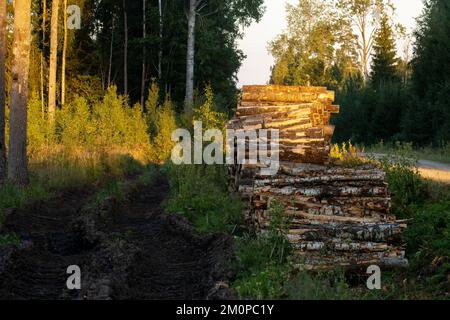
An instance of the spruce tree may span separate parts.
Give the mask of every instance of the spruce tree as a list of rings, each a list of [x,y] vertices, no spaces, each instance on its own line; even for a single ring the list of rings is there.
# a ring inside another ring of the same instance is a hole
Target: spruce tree
[[[380,25],[375,37],[374,54],[372,64],[371,79],[373,86],[378,86],[386,83],[399,81],[400,80],[397,69],[398,60],[396,56],[396,47],[393,34],[393,31],[387,14],[383,13],[380,21]]]

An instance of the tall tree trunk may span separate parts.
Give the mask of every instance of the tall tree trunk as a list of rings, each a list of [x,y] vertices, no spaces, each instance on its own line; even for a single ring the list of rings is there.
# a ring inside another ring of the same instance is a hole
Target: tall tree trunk
[[[7,11],[6,8],[6,4],[7,0],[0,0],[0,182],[3,182],[6,177],[6,154],[5,131],[5,119],[6,97],[6,66],[5,68],[7,46],[6,39],[6,25],[7,27],[6,16]]]
[[[10,128],[9,151],[8,174],[8,179],[19,184],[27,184],[29,180],[28,176],[27,161],[27,113],[28,91],[28,83],[30,56],[31,32],[31,23],[30,19],[31,13],[31,0],[15,0],[14,35],[13,49],[11,98],[10,115]]]
[[[42,0],[42,26],[41,24],[42,32],[42,46],[40,56],[40,88],[41,108],[41,112],[43,118],[45,111],[45,66],[45,59],[44,55],[46,38],[46,25],[47,11],[46,0]]]
[[[186,72],[186,95],[185,100],[186,110],[189,117],[192,116],[193,109],[194,91],[194,82],[195,50],[195,30],[196,18],[197,0],[190,0],[189,10],[188,17],[188,34],[187,49]]]
[[[124,21],[124,95],[128,97],[128,21],[126,9],[126,4],[125,0],[123,0]]]
[[[112,21],[111,36],[110,51],[109,60],[108,79],[108,89],[111,85],[111,81],[112,67],[113,53],[114,35],[115,21],[113,16]]]
[[[59,0],[53,0],[52,3],[51,24],[50,47],[50,58],[49,75],[48,110],[48,114],[50,122],[53,123],[55,118],[56,106],[56,84],[57,62],[58,40],[58,20]]]
[[[159,44],[158,63],[158,73],[159,79],[162,79],[162,58],[163,52],[162,48],[163,32],[163,25],[162,6],[162,0],[159,0],[159,40],[160,40]]]
[[[142,67],[141,88],[141,107],[143,111],[144,109],[145,97],[145,93],[146,73],[146,22],[146,0],[142,0],[143,2],[143,36]]]
[[[62,58],[61,79],[61,105],[63,106],[65,105],[66,83],[66,65],[67,43],[68,34],[67,25],[67,0],[64,0],[63,5],[63,26],[64,32]]]

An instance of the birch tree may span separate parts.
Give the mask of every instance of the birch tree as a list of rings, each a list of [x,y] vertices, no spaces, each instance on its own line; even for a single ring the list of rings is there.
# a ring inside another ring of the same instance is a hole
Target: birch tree
[[[46,30],[47,10],[47,6],[46,1],[48,0],[42,0],[42,21],[41,25],[42,39],[42,46],[40,54],[40,88],[41,108],[42,116],[44,116],[45,108],[45,88],[44,90],[45,84],[45,62],[44,51],[46,43]]]
[[[200,0],[189,0],[189,7],[187,16],[188,18],[188,32],[187,47],[186,70],[186,95],[185,100],[186,110],[189,117],[191,117],[193,112],[194,88],[194,78],[195,56],[195,34],[196,16],[200,5],[202,1]]]
[[[56,106],[56,84],[57,62],[58,40],[58,20],[59,0],[53,0],[52,3],[51,21],[50,48],[50,60],[49,73],[48,108],[48,114],[50,122],[53,123],[55,118]]]
[[[162,4],[162,0],[158,0],[159,10],[159,44],[158,63],[158,75],[160,80],[162,77],[162,58],[163,52],[162,48],[163,34],[163,15]]]
[[[128,20],[126,8],[126,0],[123,0],[123,4],[124,24],[124,42],[123,65],[124,71],[123,69],[124,75],[124,95],[128,97]]]
[[[6,97],[6,52],[7,48],[6,37],[6,25],[7,27],[6,16],[7,12],[6,5],[7,0],[0,0],[0,183],[4,180],[6,176],[6,156],[5,133],[5,119]]]
[[[373,49],[374,41],[374,37],[377,30],[377,4],[381,1],[377,0],[343,0],[339,2],[339,7],[345,10],[352,21],[358,32],[359,39],[358,42],[358,49],[361,63],[362,73],[366,82],[369,78],[370,70],[369,72],[371,54]]]
[[[13,53],[13,58],[11,70],[12,83],[11,90],[10,119],[9,154],[8,169],[8,179],[16,183],[24,185],[29,181],[27,165],[27,114],[28,92],[28,83],[30,56],[31,36],[31,0],[15,0],[14,30]]]
[[[140,99],[142,111],[143,109],[144,111],[145,97],[146,74],[146,0],[142,0],[143,10],[143,38],[142,59],[142,65],[141,86],[141,101]]]
[[[65,105],[66,73],[66,66],[67,44],[68,39],[67,20],[67,0],[63,0],[63,33],[64,31],[63,40],[62,60],[61,75],[61,105],[63,106]]]

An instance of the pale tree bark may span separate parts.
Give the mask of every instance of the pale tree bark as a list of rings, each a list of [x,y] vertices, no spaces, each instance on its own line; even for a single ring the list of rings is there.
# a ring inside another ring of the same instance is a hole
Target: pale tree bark
[[[58,20],[59,0],[53,0],[52,3],[51,24],[50,47],[50,57],[49,76],[48,109],[48,114],[50,122],[53,123],[55,118],[56,106],[56,84],[57,62],[58,40]]]
[[[163,19],[162,4],[162,0],[159,0],[159,38],[160,42],[159,44],[158,63],[158,75],[160,80],[162,77],[162,58],[163,52],[162,48],[163,32]]]
[[[142,62],[142,66],[141,87],[141,109],[144,110],[145,97],[145,93],[146,73],[146,42],[145,44],[146,38],[146,0],[142,0],[143,6],[143,35]]]
[[[5,68],[7,46],[6,39],[6,25],[7,27],[6,16],[7,11],[6,8],[6,4],[7,0],[0,0],[0,182],[3,182],[6,177],[6,154],[5,131],[5,119],[6,97],[6,66]]]
[[[46,23],[47,13],[46,0],[42,0],[42,26],[41,24],[42,32],[42,47],[40,55],[40,90],[41,106],[41,110],[42,116],[44,116],[45,108],[45,93],[44,89],[45,85],[45,60],[44,55],[46,36]]]
[[[27,113],[28,91],[28,83],[30,56],[31,34],[31,23],[30,19],[31,13],[31,0],[15,0],[14,32],[13,53],[13,57],[11,73],[12,77],[10,113],[10,127],[9,150],[8,175],[8,179],[18,184],[26,184],[29,182],[27,156]]]
[[[61,105],[63,106],[65,105],[66,85],[66,62],[68,34],[67,25],[67,0],[63,0],[63,27],[64,31],[63,42],[62,59],[61,78]]]
[[[113,53],[114,37],[115,19],[113,16],[112,21],[111,33],[110,52],[109,59],[108,78],[108,89],[111,85],[111,81],[112,67]]]
[[[126,9],[126,2],[127,1],[123,0],[124,21],[124,72],[124,95],[128,97],[128,21]]]
[[[374,28],[370,31],[368,31],[369,23],[369,12],[360,13],[355,19],[357,27],[360,33],[361,39],[359,44],[360,48],[360,54],[361,58],[363,75],[366,82],[369,78],[369,73],[370,73],[369,69],[371,53],[373,48],[374,40],[374,36],[377,28]]]
[[[188,33],[187,48],[186,71],[186,90],[185,103],[186,111],[189,117],[191,117],[193,112],[194,88],[194,79],[195,57],[195,30],[197,10],[200,0],[190,0],[189,4],[188,19]]]

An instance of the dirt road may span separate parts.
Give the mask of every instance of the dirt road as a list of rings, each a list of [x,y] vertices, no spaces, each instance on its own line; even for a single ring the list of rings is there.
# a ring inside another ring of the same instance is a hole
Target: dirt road
[[[450,164],[443,163],[435,161],[425,160],[418,160],[418,168],[420,173],[424,178],[443,183],[450,183]],[[386,156],[385,154],[377,153],[367,153],[362,156],[374,157],[376,159],[380,159]]]
[[[424,178],[430,179],[434,181],[446,183],[450,183],[450,165],[448,164],[433,161],[425,160],[419,160],[419,170],[421,174]]]
[[[109,198],[100,206],[90,207],[93,190],[69,190],[50,201],[34,204],[23,210],[16,210],[7,216],[2,234],[18,234],[21,245],[0,246],[0,299],[185,299],[226,298],[232,295],[224,284],[233,274],[233,260],[232,239],[224,235],[199,235],[186,220],[176,215],[166,215],[161,207],[168,193],[168,184],[165,178],[159,176],[152,186],[132,185],[126,195],[127,200],[123,203]],[[67,269],[72,264],[81,268],[82,290],[68,290],[66,284],[68,278]]]

